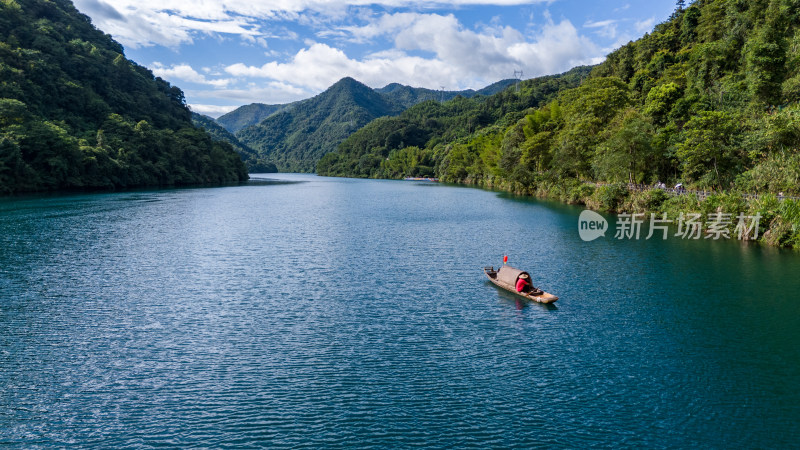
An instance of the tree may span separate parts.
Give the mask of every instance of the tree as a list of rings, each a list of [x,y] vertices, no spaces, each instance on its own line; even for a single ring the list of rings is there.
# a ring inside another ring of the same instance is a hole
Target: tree
[[[787,44],[782,32],[779,18],[773,18],[752,38],[747,43],[747,71],[749,87],[753,100],[771,105],[779,105],[782,95],[782,84],[785,78],[786,66],[786,54]]]
[[[740,136],[740,121],[737,117],[730,113],[718,111],[703,111],[687,122],[681,134],[681,141],[676,146],[676,154],[681,164],[684,176],[689,179],[699,181],[701,185],[708,187],[728,188],[736,173],[740,173],[743,163],[743,158],[739,144]]]
[[[632,183],[637,183],[645,181],[648,171],[648,166],[653,160],[653,126],[639,113],[634,109],[627,109],[606,132],[607,137],[603,143],[598,146],[596,155],[593,161],[593,167],[598,178],[611,182],[619,182],[626,181]]]
[[[121,46],[99,30],[68,1],[30,0],[0,0],[0,142],[0,192],[14,192],[76,188],[109,188],[156,184],[170,179],[185,182],[226,179],[230,181],[242,180],[242,163],[230,149],[212,145],[210,138],[193,127],[182,91],[163,80],[155,78],[151,71],[126,59]],[[178,139],[175,133],[181,130],[197,139]],[[174,177],[164,170],[177,172]]]
[[[648,93],[643,112],[651,116],[656,124],[662,125],[667,121],[667,116],[675,103],[681,96],[681,91],[678,85],[674,81],[666,84],[652,88]]]

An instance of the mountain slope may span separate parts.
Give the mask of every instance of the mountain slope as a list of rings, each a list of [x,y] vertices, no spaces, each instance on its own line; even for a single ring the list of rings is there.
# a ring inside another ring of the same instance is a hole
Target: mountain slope
[[[271,115],[258,124],[243,129],[235,134],[238,139],[258,152],[259,156],[275,163],[280,171],[310,172],[315,169],[317,161],[325,154],[335,149],[339,142],[375,118],[399,113],[401,109],[373,90],[351,78],[344,78],[319,95],[295,104],[292,108]]]
[[[510,79],[499,81],[476,91],[471,89],[458,91],[438,91],[430,89],[412,87],[396,83],[392,83],[375,91],[386,96],[388,100],[401,106],[406,109],[422,102],[430,100],[443,101],[447,101],[459,96],[469,98],[479,95],[483,95],[487,96],[492,95],[505,89],[516,82],[516,80]]]
[[[678,183],[701,189],[800,194],[800,6],[796,0],[697,0],[687,7],[681,1],[673,15],[647,35],[614,51],[577,86],[557,92],[549,102],[536,105],[514,104],[515,96],[501,94],[496,100],[508,113],[481,117],[479,108],[466,116],[458,109],[418,105],[397,118],[380,119],[361,129],[341,145],[338,151],[320,160],[319,174],[358,176],[397,177],[425,171],[448,181],[489,185],[523,193],[551,192],[573,202],[595,192],[591,185],[580,186],[580,181],[608,183]],[[610,189],[599,188],[591,201],[613,209],[618,203],[608,203]],[[474,119],[476,127],[443,128],[436,124],[459,123]],[[731,200],[727,213],[741,211],[741,206]],[[761,217],[774,217],[768,207]],[[436,130],[426,141],[428,130]],[[430,111],[414,110],[423,106]]]
[[[248,178],[245,167],[229,145],[214,142],[208,135],[194,127],[181,90],[154,76],[150,71],[126,59],[120,45],[92,26],[89,18],[78,12],[69,0],[2,0],[0,7],[0,192],[13,192],[81,188],[106,188],[236,181]]]
[[[216,119],[216,122],[225,128],[231,133],[235,133],[240,130],[249,126],[255,125],[271,115],[291,106],[294,103],[284,104],[269,105],[258,103],[253,103],[248,105],[244,105]]]
[[[231,133],[216,122],[213,118],[196,113],[192,113],[192,122],[196,127],[201,128],[211,136],[214,141],[229,143],[239,155],[244,162],[247,168],[250,173],[273,173],[278,171],[274,164],[259,158],[257,152],[242,143]]]
[[[505,89],[517,82],[517,80],[509,79],[494,83],[479,90],[441,91],[423,88],[417,88],[395,83],[390,84],[382,88],[374,89],[375,92],[382,95],[386,101],[392,105],[391,110],[399,112],[417,104],[428,100],[445,101],[459,96],[469,98],[481,95],[487,96],[492,95]],[[247,127],[259,124],[263,120],[281,111],[288,111],[301,101],[282,105],[269,105],[257,103],[242,106],[218,118],[215,121],[233,134]]]
[[[523,117],[525,109],[537,107],[554,98],[563,90],[577,86],[590,71],[591,67],[579,67],[560,75],[541,77],[520,82],[520,90],[506,89],[487,97],[477,96],[472,98],[458,97],[446,102],[428,101],[415,105],[396,117],[386,117],[375,120],[347,138],[338,148],[336,152],[327,155],[318,163],[317,171],[320,175],[371,177],[434,176],[434,167],[452,142],[466,139],[478,130],[501,123],[513,123]],[[498,86],[487,88],[487,92],[502,87],[503,83]],[[411,167],[401,168],[413,161]],[[405,153],[400,150],[414,147]],[[399,160],[405,160],[403,164],[397,165]],[[511,80],[506,86],[517,81]]]

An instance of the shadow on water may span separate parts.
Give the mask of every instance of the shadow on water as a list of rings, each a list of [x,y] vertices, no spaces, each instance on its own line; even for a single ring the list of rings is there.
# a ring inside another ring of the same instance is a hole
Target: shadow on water
[[[556,305],[552,303],[539,303],[511,293],[495,285],[489,281],[485,281],[485,285],[497,290],[499,301],[504,304],[512,305],[517,309],[523,309],[532,306],[538,307],[549,311],[553,311],[558,309]]]
[[[251,180],[240,182],[202,183],[183,185],[143,186],[133,187],[105,188],[71,188],[52,191],[26,192],[0,195],[0,202],[40,201],[57,200],[76,198],[83,198],[85,202],[91,202],[103,196],[116,196],[120,194],[159,194],[174,191],[186,191],[202,189],[247,186],[251,184]],[[123,198],[118,198],[113,201],[136,201],[140,198],[127,196]],[[276,184],[286,184],[299,182],[281,182]]]
[[[252,178],[245,184],[248,186],[257,186],[280,185],[285,185],[300,184],[308,182],[301,179],[301,181],[293,180],[285,180],[266,178]]]
[[[586,205],[577,205],[569,204],[556,200],[523,195],[519,195],[503,191],[495,191],[497,194],[497,198],[523,204],[531,204],[544,205],[555,212],[572,214],[586,209]]]

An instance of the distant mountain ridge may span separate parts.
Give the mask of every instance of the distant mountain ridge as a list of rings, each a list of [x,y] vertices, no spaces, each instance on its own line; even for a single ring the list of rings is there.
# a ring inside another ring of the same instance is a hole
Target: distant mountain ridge
[[[378,93],[385,96],[387,100],[398,105],[405,109],[427,100],[446,101],[459,96],[469,98],[479,95],[489,96],[501,91],[516,83],[517,79],[506,79],[494,83],[478,90],[471,89],[455,91],[448,91],[414,87],[397,83],[391,83],[382,88],[372,89]],[[233,134],[249,126],[256,125],[268,117],[309,99],[300,101],[284,104],[273,104],[253,103],[239,107],[215,119],[217,123]]]
[[[506,89],[518,81],[513,79],[502,80],[479,90],[443,91],[412,87],[394,83],[378,89],[371,88],[347,76],[316,97],[284,105],[268,105],[256,103],[243,106],[217,119],[217,123],[233,133],[241,143],[255,150],[262,162],[274,162],[280,171],[294,171],[307,172],[314,171],[317,163],[322,156],[336,150],[337,146],[353,133],[375,119],[384,116],[395,116],[412,106],[427,101],[446,101],[459,97],[470,98],[482,95],[491,95]]]
[[[213,118],[192,112],[192,122],[196,127],[204,130],[214,141],[223,142],[230,144],[246,165],[249,173],[272,173],[277,172],[276,166],[272,163],[262,159],[255,150],[242,143],[231,133],[215,121]]]
[[[400,114],[403,108],[367,86],[347,76],[322,93],[312,98],[293,104],[291,108],[287,108],[271,115],[259,123],[242,129],[235,134],[238,139],[258,152],[259,156],[276,164],[280,171],[312,172],[315,168],[317,161],[325,154],[336,149],[337,145],[350,135],[377,117]]]
[[[257,124],[269,116],[289,107],[295,103],[270,105],[259,103],[253,103],[251,104],[242,106],[217,118],[216,122],[231,133],[234,133],[246,127]]]
[[[472,89],[457,91],[434,90],[432,89],[411,87],[397,83],[392,83],[382,88],[374,89],[379,93],[385,95],[392,101],[401,105],[405,108],[408,108],[424,101],[432,100],[439,101],[445,101],[450,100],[459,96],[469,98],[479,95],[492,95],[505,89],[517,82],[515,79],[507,79],[496,82],[479,90]]]

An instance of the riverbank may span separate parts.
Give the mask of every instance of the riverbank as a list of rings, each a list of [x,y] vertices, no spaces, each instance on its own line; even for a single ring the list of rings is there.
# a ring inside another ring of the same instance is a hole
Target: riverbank
[[[706,224],[721,216],[727,219],[719,229],[731,236],[736,236],[737,217],[757,218],[759,228],[746,238],[774,247],[800,249],[800,201],[795,197],[786,197],[773,194],[745,194],[738,192],[713,192],[679,191],[653,188],[649,189],[637,185],[633,188],[624,183],[614,184],[600,184],[575,180],[543,180],[525,185],[506,181],[495,183],[491,180],[468,180],[455,184],[461,184],[498,190],[520,195],[559,201],[568,204],[585,206],[592,210],[616,214],[644,214],[647,219],[654,213],[658,219],[665,219],[676,225],[681,218],[699,214],[698,222]]]

